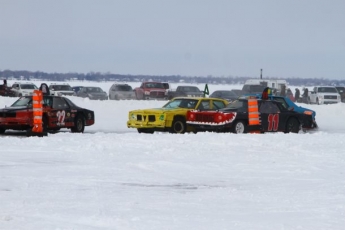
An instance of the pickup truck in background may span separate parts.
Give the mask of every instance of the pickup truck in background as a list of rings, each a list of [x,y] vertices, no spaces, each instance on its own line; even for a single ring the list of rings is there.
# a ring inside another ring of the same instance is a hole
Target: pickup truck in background
[[[136,99],[141,100],[151,100],[149,99],[158,100],[167,100],[168,98],[168,92],[166,88],[167,87],[166,84],[165,84],[161,82],[156,82],[151,81],[147,82],[143,82],[140,87],[136,87],[134,90],[136,97]]]
[[[338,103],[341,101],[341,97],[337,89],[333,86],[316,86],[318,87],[314,87],[312,91],[309,92],[310,103],[313,104],[331,104]]]
[[[198,87],[194,86],[179,86],[175,89],[177,90],[169,90],[168,93],[168,98],[169,100],[175,97],[204,97],[204,92],[199,89]]]

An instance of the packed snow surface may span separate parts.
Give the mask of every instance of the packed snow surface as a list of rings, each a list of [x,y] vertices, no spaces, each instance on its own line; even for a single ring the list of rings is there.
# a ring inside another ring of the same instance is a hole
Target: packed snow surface
[[[85,230],[104,229],[139,230],[185,229],[212,230],[216,229],[257,230],[296,229],[325,230],[343,230],[345,225],[345,104],[323,105],[299,105],[315,110],[319,129],[312,132],[293,134],[238,134],[222,133],[172,134],[166,133],[140,134],[134,129],[127,128],[126,124],[129,110],[162,107],[167,101],[147,101],[125,100],[92,101],[75,97],[69,97],[75,104],[95,111],[96,119],[95,125],[86,128],[83,134],[70,133],[67,129],[47,137],[26,137],[20,132],[10,132],[0,136],[0,229],[8,230],[21,229],[80,229]],[[11,105],[17,99],[0,97],[0,108]],[[223,85],[210,85],[210,91],[218,89],[229,89],[239,86]],[[111,83],[95,83],[108,92]],[[70,85],[96,84],[83,82]]]

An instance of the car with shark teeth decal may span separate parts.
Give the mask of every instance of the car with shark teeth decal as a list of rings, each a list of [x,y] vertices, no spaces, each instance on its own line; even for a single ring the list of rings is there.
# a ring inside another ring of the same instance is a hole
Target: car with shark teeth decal
[[[240,133],[259,133],[272,132],[297,133],[301,130],[305,131],[313,129],[317,127],[313,120],[312,115],[297,112],[284,107],[282,103],[275,100],[264,100],[254,97],[250,98],[241,98],[231,103],[225,108],[214,111],[204,111],[192,110],[187,112],[187,125],[194,127],[196,132],[201,131],[225,132]],[[255,106],[252,105],[253,101]]]
[[[214,98],[194,97],[195,98],[187,97],[176,97],[171,100],[161,108],[147,109],[130,111],[128,116],[127,127],[130,128],[136,128],[139,133],[153,133],[156,131],[164,132],[177,133],[193,132],[193,128],[188,126],[186,123],[186,115],[188,111],[198,109],[199,111],[214,110],[218,110],[224,108],[229,102],[223,99]]]

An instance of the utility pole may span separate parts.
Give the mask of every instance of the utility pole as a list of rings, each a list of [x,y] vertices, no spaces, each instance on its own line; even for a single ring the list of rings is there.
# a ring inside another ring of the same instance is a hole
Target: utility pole
[[[262,79],[262,68],[261,70],[260,79]]]

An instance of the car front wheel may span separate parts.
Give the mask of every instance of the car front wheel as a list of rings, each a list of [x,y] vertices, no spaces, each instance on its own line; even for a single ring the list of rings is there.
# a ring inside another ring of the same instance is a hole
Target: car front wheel
[[[232,129],[232,132],[237,134],[241,133],[245,133],[247,132],[247,128],[245,122],[243,121],[237,121],[234,125]]]
[[[175,118],[172,124],[171,131],[173,133],[178,133],[182,134],[186,132],[186,123],[184,119],[180,118],[176,118],[176,120]]]
[[[290,118],[287,122],[286,129],[286,133],[290,133],[290,132],[294,133],[298,133],[300,128],[299,127],[300,125],[297,119],[295,118]]]

